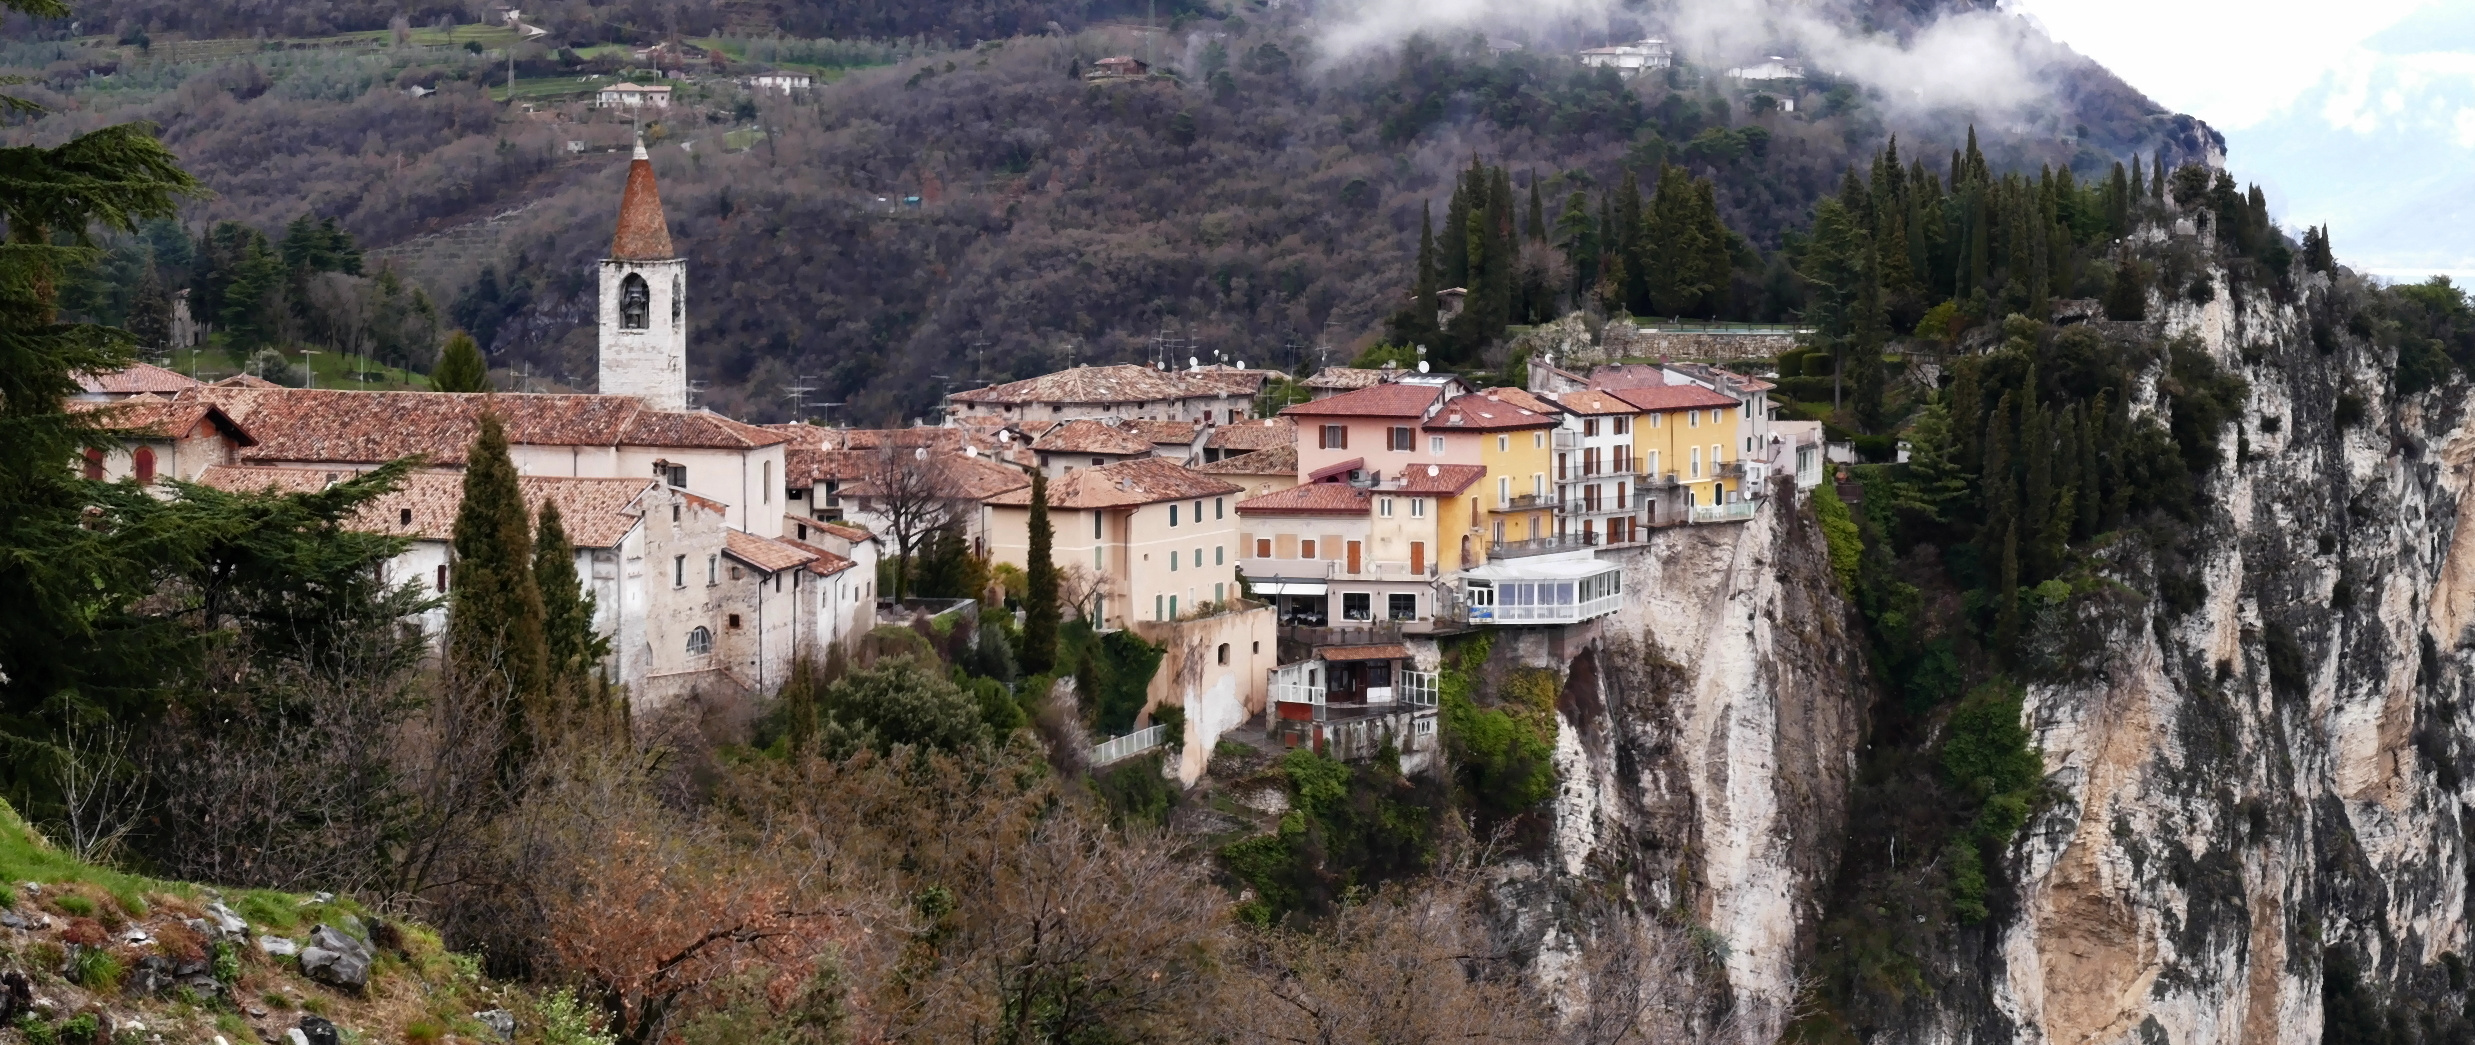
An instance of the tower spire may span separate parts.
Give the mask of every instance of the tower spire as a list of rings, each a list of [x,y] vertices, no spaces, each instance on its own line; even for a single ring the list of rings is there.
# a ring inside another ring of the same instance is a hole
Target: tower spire
[[[635,396],[656,409],[685,410],[687,400],[685,286],[685,263],[674,248],[660,200],[656,177],[640,135],[631,160],[610,253],[600,264],[599,392]]]

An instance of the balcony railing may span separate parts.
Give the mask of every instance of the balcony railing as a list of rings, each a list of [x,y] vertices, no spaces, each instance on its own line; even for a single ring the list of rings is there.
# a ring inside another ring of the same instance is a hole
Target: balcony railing
[[[1166,724],[1157,724],[1145,729],[1104,742],[1091,748],[1087,760],[1092,767],[1104,766],[1161,746],[1167,742],[1168,729]]]
[[[1237,569],[1252,582],[1309,580],[1313,579],[1404,580],[1434,579],[1440,575],[1440,565],[1431,559],[1414,572],[1406,561],[1362,559],[1358,570],[1352,573],[1343,560],[1244,557],[1236,561]]]
[[[1327,687],[1297,682],[1274,681],[1271,686],[1272,699],[1278,703],[1290,703],[1306,705],[1322,706],[1327,703]]]
[[[1587,548],[1601,543],[1596,533],[1573,533],[1493,543],[1489,549],[1491,557],[1502,558],[1518,557]]]
[[[1709,523],[1747,521],[1754,517],[1758,508],[1758,501],[1744,500],[1720,505],[1694,505],[1691,510],[1693,523]]]
[[[1512,497],[1509,501],[1499,503],[1497,511],[1509,511],[1530,510],[1552,506],[1555,502],[1551,496],[1537,494],[1525,494]]]

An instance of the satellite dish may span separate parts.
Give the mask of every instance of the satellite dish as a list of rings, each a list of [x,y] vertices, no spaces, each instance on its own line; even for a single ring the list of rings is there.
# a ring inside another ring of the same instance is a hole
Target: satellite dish
[[[1433,464],[1427,465],[1427,474],[1430,478],[1438,476],[1441,473],[1439,467]]]
[[[1189,360],[1190,369],[1199,369],[1199,358],[1190,355]]]
[[[1420,359],[1417,365],[1417,371],[1423,374],[1429,372],[1429,365],[1424,359]]]
[[[976,447],[966,444],[964,450],[966,457],[976,458],[977,454]]]
[[[1248,368],[1246,362],[1243,360],[1239,360],[1237,364],[1238,369],[1243,370]]]

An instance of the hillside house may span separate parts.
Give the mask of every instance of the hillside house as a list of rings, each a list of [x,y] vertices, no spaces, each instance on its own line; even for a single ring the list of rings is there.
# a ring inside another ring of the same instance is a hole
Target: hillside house
[[[137,396],[174,396],[190,389],[202,387],[202,382],[163,367],[137,362],[119,370],[98,374],[75,374],[80,390],[73,398],[77,401],[96,402],[113,402]]]
[[[1437,674],[1419,670],[1407,646],[1397,643],[1321,646],[1311,657],[1273,669],[1269,674],[1270,707],[1265,730],[1272,739],[1288,747],[1304,747],[1341,760],[1362,760],[1374,757],[1388,743],[1400,754],[1403,769],[1414,771],[1430,761],[1436,748]]]
[[[1047,485],[1048,511],[1053,533],[1051,559],[1066,575],[1070,601],[1099,627],[1124,627],[1134,620],[1176,620],[1212,611],[1237,597],[1237,516],[1230,510],[1241,487],[1153,456],[1068,472]],[[989,557],[1021,568],[1028,564],[1030,487],[1027,483],[987,498]]]
[[[1135,419],[1230,424],[1253,416],[1255,399],[1274,372],[1233,367],[1192,367],[1185,370],[1165,370],[1131,364],[1083,366],[1026,379],[948,395],[945,413],[954,420],[983,416],[1025,426],[1083,419]]]
[[[1519,389],[1497,388],[1450,399],[1423,426],[1430,435],[1441,433],[1447,440],[1447,458],[1479,461],[1487,478],[1479,497],[1489,546],[1496,548],[1552,536],[1556,507],[1552,483],[1553,433],[1562,426],[1562,410]]]
[[[97,414],[106,431],[115,437],[116,445],[87,447],[82,453],[85,478],[114,481],[129,479],[147,487],[164,478],[194,482],[209,468],[233,464],[241,452],[256,445],[256,440],[217,406],[192,399],[176,400],[148,393],[113,401],[78,400],[68,404],[73,412]]]
[[[1294,449],[1296,442],[1296,428],[1294,420],[1286,417],[1270,417],[1212,426],[1204,437],[1202,460],[1208,462],[1269,449],[1281,448]]]
[[[1079,468],[1098,467],[1123,461],[1154,456],[1154,443],[1129,426],[1110,420],[1083,419],[1058,423],[1030,442],[1041,472],[1052,479]]]
[[[762,91],[769,90],[789,94],[810,89],[814,84],[814,77],[806,72],[772,71],[753,75],[747,79],[746,84],[751,90]]]
[[[1093,82],[1139,78],[1149,75],[1151,64],[1128,55],[1119,55],[1094,61],[1091,68],[1085,75],[1086,79]]]
[[[1648,72],[1668,69],[1673,65],[1674,53],[1664,38],[1651,37],[1636,42],[1585,49],[1578,53],[1579,61],[1586,67],[1615,69],[1620,76],[1628,79]]]
[[[671,105],[672,89],[669,85],[639,85],[629,81],[603,86],[596,92],[595,105],[600,108],[642,109],[647,108],[667,109]]]
[[[1296,451],[1293,446],[1281,446],[1192,465],[1191,469],[1201,474],[1210,475],[1241,486],[1243,497],[1258,497],[1295,487],[1299,483]]]
[[[1749,518],[1744,506],[1747,470],[1739,450],[1741,404],[1736,397],[1696,385],[1678,384],[1595,393],[1617,398],[1640,411],[1633,438],[1634,484],[1640,493],[1642,524],[1651,526],[1728,517],[1730,507]]]

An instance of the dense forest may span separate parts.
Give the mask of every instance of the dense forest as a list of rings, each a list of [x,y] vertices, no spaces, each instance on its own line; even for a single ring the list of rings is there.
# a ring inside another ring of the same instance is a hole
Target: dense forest
[[[748,94],[722,74],[681,86],[693,104],[648,128],[676,239],[693,266],[693,365],[707,404],[759,418],[782,416],[795,385],[867,419],[918,414],[943,387],[1019,376],[1072,362],[1200,355],[1286,366],[1344,359],[1388,333],[1416,284],[1421,225],[1455,220],[1454,191],[1473,162],[1502,173],[1529,286],[1511,325],[1579,308],[1778,321],[1801,313],[1808,281],[1796,278],[1814,205],[1896,133],[1915,156],[1963,146],[1967,118],[1893,115],[1872,88],[1818,74],[1790,89],[1752,89],[1693,62],[1629,81],[1546,50],[1493,50],[1478,38],[1412,38],[1386,51],[1326,55],[1302,14],[1177,11],[1173,34],[1110,30],[989,39],[964,47],[826,48],[896,60],[799,97]],[[484,94],[506,78],[496,50],[421,46],[349,50],[281,45],[200,61],[149,58],[149,47],[61,33],[0,52],[0,63],[30,70],[54,112],[10,133],[45,141],[111,120],[150,119],[216,197],[186,206],[175,223],[193,246],[165,253],[171,229],[116,245],[88,296],[98,318],[121,321],[149,266],[163,283],[217,297],[199,243],[248,237],[216,226],[236,221],[275,241],[296,218],[331,219],[373,257],[362,275],[329,279],[320,316],[304,281],[283,297],[294,318],[254,324],[300,343],[344,339],[418,371],[449,326],[473,330],[496,366],[583,386],[592,372],[591,273],[614,209],[628,123],[576,109],[581,123],[510,111]],[[2136,153],[2176,164],[2211,148],[2208,129],[2161,111],[2093,66],[2067,84],[2066,109],[1983,145],[1990,170],[2053,168],[2092,177]],[[1639,205],[1650,218],[1697,207],[1697,274],[1678,283],[1631,232]],[[582,38],[520,54],[520,78],[626,69]],[[1098,57],[1130,51],[1154,57],[1159,76],[1100,85],[1080,77]],[[559,35],[593,23],[582,7],[526,11]],[[1456,336],[1452,357],[1476,363],[1500,332]],[[1459,276],[1467,251],[1438,254],[1439,278]],[[226,322],[242,352],[262,339]],[[331,16],[356,29],[377,14]]]

